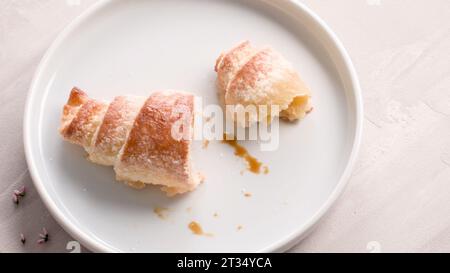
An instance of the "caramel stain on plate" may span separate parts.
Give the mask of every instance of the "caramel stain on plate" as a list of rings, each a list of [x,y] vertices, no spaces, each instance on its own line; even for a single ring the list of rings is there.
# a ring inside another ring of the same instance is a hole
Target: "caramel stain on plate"
[[[188,226],[190,230],[191,230],[193,234],[201,236],[212,236],[212,234],[210,233],[205,233],[202,228],[200,224],[194,221],[192,221]]]
[[[252,197],[252,193],[248,192],[244,192],[244,196],[248,198]]]
[[[203,149],[207,149],[209,145],[210,141],[208,140],[204,140],[203,143],[202,147]]]
[[[167,214],[169,210],[170,209],[165,208],[158,207],[154,208],[154,210],[153,210],[156,215],[161,219],[165,219],[167,218]]]
[[[236,139],[228,140],[226,134],[224,134],[223,141],[223,143],[225,143],[233,147],[235,151],[234,154],[239,157],[243,158],[247,163],[248,167],[247,169],[253,173],[258,174],[260,174],[262,169],[263,165],[259,160],[249,154],[247,150],[243,146],[239,145]],[[264,167],[264,174],[268,174],[268,167],[266,173],[266,167]]]

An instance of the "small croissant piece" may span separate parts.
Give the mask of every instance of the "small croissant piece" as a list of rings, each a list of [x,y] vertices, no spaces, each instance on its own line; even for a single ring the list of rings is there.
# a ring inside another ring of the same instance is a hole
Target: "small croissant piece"
[[[134,188],[142,188],[147,184],[161,185],[163,191],[170,196],[194,190],[202,179],[201,175],[193,170],[190,158],[190,145],[192,137],[194,117],[194,95],[179,91],[156,91],[147,98],[131,96],[118,96],[110,103],[101,102],[90,98],[78,88],[74,88],[71,92],[68,102],[64,107],[61,123],[60,132],[64,139],[70,142],[84,147],[88,154],[88,159],[94,163],[114,167],[117,179]],[[184,135],[176,135],[181,130]]]
[[[229,51],[221,54],[216,63],[215,70],[218,76],[218,84],[220,96],[224,105],[241,105],[245,107],[249,105],[259,106],[263,105],[269,108],[273,105],[279,106],[279,112],[272,112],[268,111],[264,116],[259,111],[252,115],[251,112],[248,121],[236,120],[237,123],[245,127],[250,126],[252,123],[265,120],[272,120],[274,116],[278,116],[284,119],[291,121],[304,118],[312,109],[310,98],[310,90],[303,82],[290,63],[282,57],[279,53],[268,47],[260,49],[253,47],[248,40],[239,44]]]

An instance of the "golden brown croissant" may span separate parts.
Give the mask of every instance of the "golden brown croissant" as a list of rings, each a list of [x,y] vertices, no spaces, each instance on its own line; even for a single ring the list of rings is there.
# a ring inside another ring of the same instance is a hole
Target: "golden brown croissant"
[[[142,188],[147,184],[161,185],[163,190],[169,195],[188,192],[196,188],[202,179],[200,175],[194,171],[190,159],[190,146],[194,116],[194,96],[188,93],[177,91],[161,91],[155,92],[148,97],[121,96],[117,97],[110,103],[101,102],[90,98],[81,90],[74,88],[67,103],[64,107],[60,131],[64,139],[70,142],[84,147],[88,154],[89,160],[95,163],[114,167],[116,178],[135,188]],[[173,130],[176,123],[182,119],[187,120],[179,126],[188,137],[173,138]]]
[[[312,109],[310,101],[310,91],[300,78],[298,74],[293,68],[291,64],[285,60],[282,56],[272,49],[267,47],[260,49],[255,48],[247,41],[241,43],[227,52],[221,54],[216,63],[215,69],[218,76],[218,83],[220,94],[222,101],[225,105],[240,105],[244,106],[253,105],[258,106],[263,105],[269,107],[276,104],[279,108],[279,111],[263,116],[257,113],[249,118],[244,124],[238,120],[238,123],[244,126],[249,126],[251,123],[264,120],[269,117],[269,120],[278,115],[282,118],[291,121],[302,118]]]

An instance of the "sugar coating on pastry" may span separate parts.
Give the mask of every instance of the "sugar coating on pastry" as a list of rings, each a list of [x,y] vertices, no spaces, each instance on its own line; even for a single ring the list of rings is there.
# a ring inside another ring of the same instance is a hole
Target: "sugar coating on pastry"
[[[72,91],[68,101],[63,110],[63,115],[60,130],[61,135],[70,142],[82,146],[88,151],[92,144],[97,129],[101,123],[108,106],[106,103],[91,99],[82,91],[75,87]]]
[[[190,145],[191,139],[180,139],[178,140],[173,137],[172,130],[174,123],[178,122],[182,119],[188,121],[188,124],[182,129],[187,130],[188,137],[192,139],[192,127],[194,120],[193,112],[194,106],[194,96],[179,92],[166,92],[156,92],[151,95],[144,104],[136,118],[125,145],[123,149],[119,155],[119,159],[116,163],[115,168],[118,180],[137,181],[157,185],[164,181],[164,186],[163,190],[170,195],[190,191],[194,189],[201,180],[199,175],[192,170],[192,164],[190,161]]]
[[[126,141],[127,135],[134,123],[134,121],[146,98],[131,96],[118,96],[111,102],[107,111],[104,116],[103,121],[97,132],[94,142],[89,153],[89,159],[95,163],[109,166],[113,166],[117,156]]]
[[[173,195],[187,192],[193,190],[203,180],[202,176],[193,169],[190,157],[190,148],[191,144],[194,118],[194,96],[186,92],[178,91],[156,91],[147,98],[132,96],[118,96],[110,103],[99,102],[90,98],[78,88],[74,88],[67,103],[64,107],[61,123],[60,132],[64,139],[70,142],[84,147],[88,154],[88,159],[95,163],[114,167],[117,179],[134,188],[141,189],[147,184],[160,185],[168,195]],[[183,134],[181,138],[173,137],[173,128],[178,128]]]
[[[301,79],[291,64],[282,56],[270,47],[258,48],[253,47],[248,41],[244,41],[229,51],[221,54],[216,63],[215,69],[218,76],[218,84],[220,96],[224,105],[261,106],[268,106],[276,105],[280,108],[278,112],[269,112],[266,114],[258,111],[249,117],[248,120],[236,120],[241,126],[248,126],[255,122],[271,119],[277,116],[290,121],[301,119],[312,109],[311,104],[310,90]]]

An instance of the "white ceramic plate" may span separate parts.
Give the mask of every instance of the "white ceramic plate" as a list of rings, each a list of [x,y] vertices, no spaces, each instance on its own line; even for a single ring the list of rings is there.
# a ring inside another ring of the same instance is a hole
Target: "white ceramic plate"
[[[100,2],[64,30],[45,55],[33,81],[26,106],[24,125],[24,140],[28,165],[38,191],[54,217],[72,235],[92,251],[157,252],[203,252],[284,251],[301,239],[329,208],[344,187],[357,152],[361,134],[362,106],[358,81],[349,58],[339,41],[320,19],[300,3],[287,1],[236,1],[176,0],[130,1],[113,0]],[[221,51],[247,38],[257,45],[271,45],[293,63],[312,90],[315,109],[303,122],[296,124],[281,123],[279,149],[272,152],[262,152],[255,143],[244,143],[250,152],[270,167],[269,175],[240,174],[246,164],[235,157],[230,147],[220,143],[211,143],[208,149],[202,151],[200,143],[194,143],[194,158],[196,165],[208,178],[194,193],[170,199],[154,188],[136,191],[116,182],[112,168],[97,166],[86,161],[82,148],[63,142],[57,131],[62,107],[72,87],[79,86],[96,99],[110,99],[119,94],[147,95],[155,89],[178,89],[189,90],[203,97],[206,103],[217,103],[214,67],[215,61]],[[191,220],[199,222],[207,232],[214,233],[213,237],[195,236],[187,227]],[[159,219],[153,212],[154,207],[170,208],[166,220]],[[242,189],[254,194],[251,198],[243,197]]]

